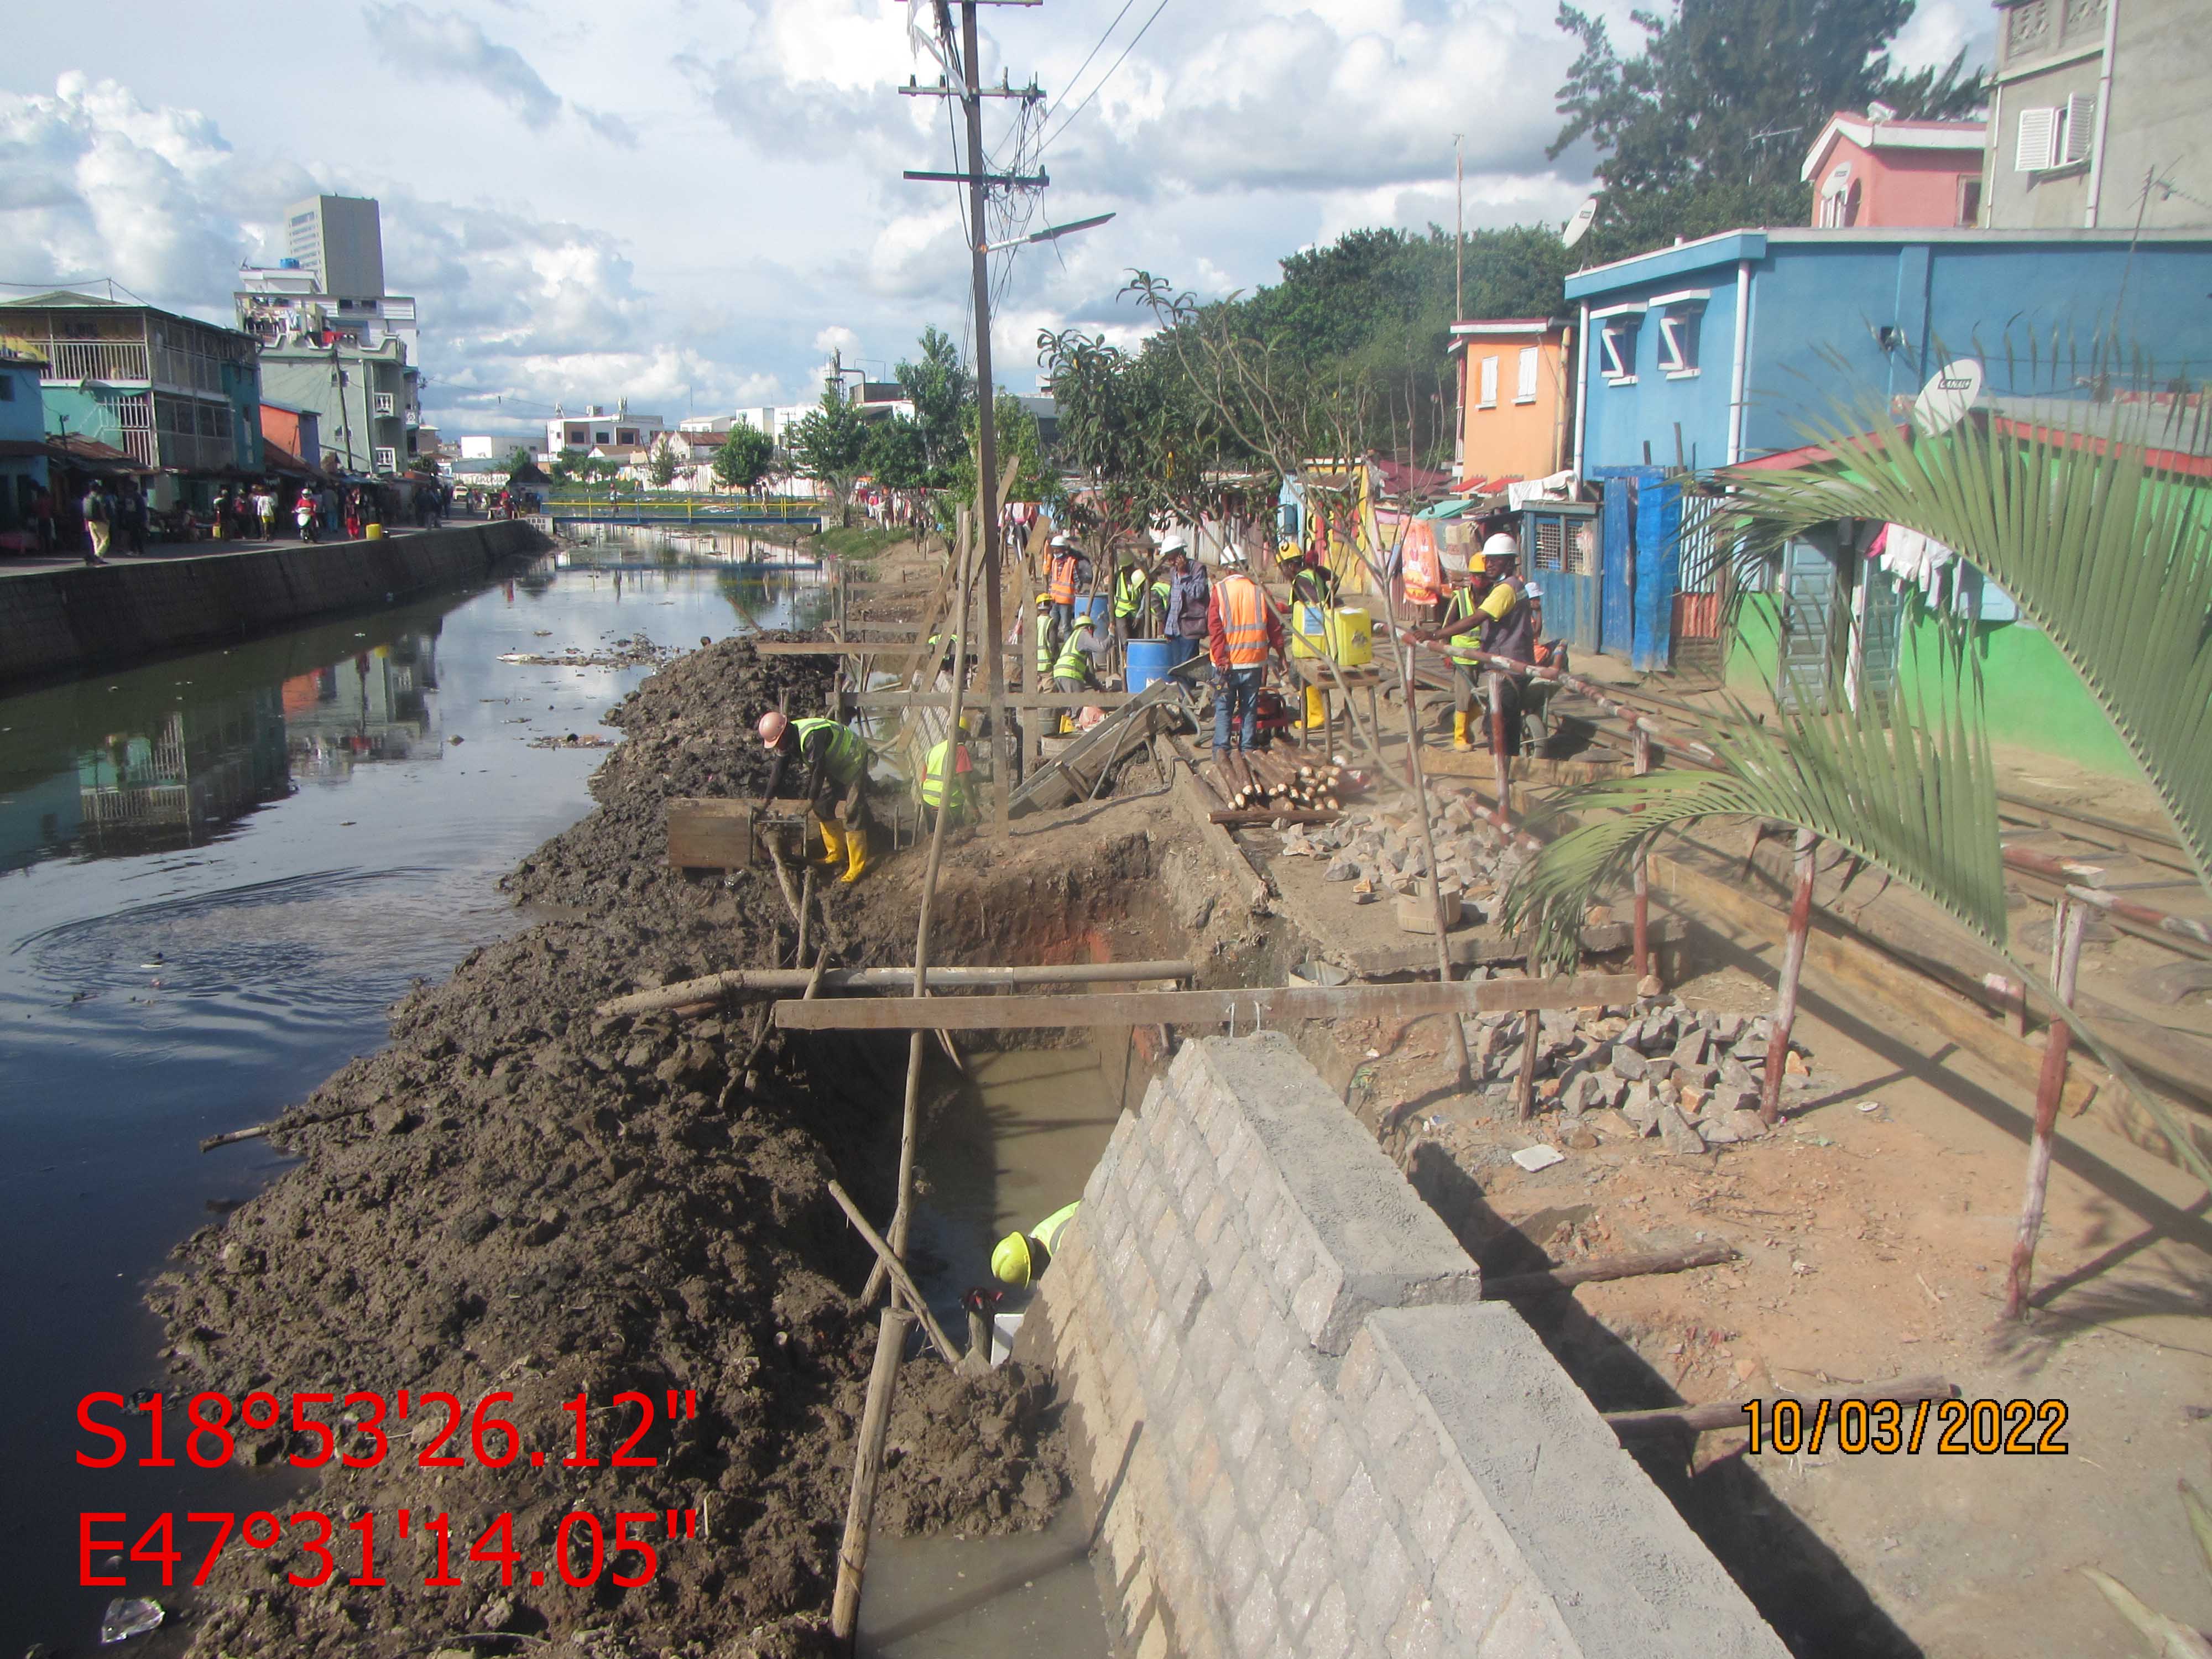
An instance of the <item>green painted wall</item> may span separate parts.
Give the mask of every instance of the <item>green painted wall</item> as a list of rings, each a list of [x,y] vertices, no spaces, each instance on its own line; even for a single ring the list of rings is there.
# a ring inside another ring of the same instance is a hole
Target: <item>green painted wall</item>
[[[1988,730],[1992,742],[2046,752],[2113,776],[2140,777],[2140,771],[2108,720],[2045,633],[2031,625],[2015,623],[1977,627],[1974,644],[1983,672]],[[1740,610],[1726,664],[1727,684],[1740,692],[1771,697],[1778,665],[1778,611],[1771,595],[1747,595]],[[1932,623],[1923,621],[1901,655],[1906,690],[1912,690],[1915,675],[1932,672],[1938,659]]]

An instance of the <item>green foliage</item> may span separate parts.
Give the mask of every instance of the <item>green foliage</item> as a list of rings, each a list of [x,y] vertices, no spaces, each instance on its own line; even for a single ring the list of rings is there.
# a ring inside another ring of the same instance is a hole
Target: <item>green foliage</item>
[[[1008,500],[1058,503],[1062,494],[1057,472],[1046,460],[1036,420],[1014,395],[1000,392],[994,403],[995,465],[1002,474],[1010,459],[1018,455],[1021,463]],[[976,444],[978,436],[976,412],[971,406],[963,423],[966,444],[955,466],[949,487],[953,500],[972,505],[976,501]]]
[[[2150,1607],[2116,1578],[2094,1569],[2084,1567],[2081,1570],[2143,1640],[2146,1650],[2156,1659],[2212,1659],[2212,1640],[2194,1627]],[[2178,1483],[2198,1553],[2208,1572],[2212,1572],[2212,1513],[2185,1478]]]
[[[798,473],[828,485],[838,502],[842,520],[849,517],[851,495],[857,481],[864,471],[868,422],[858,407],[850,402],[836,380],[827,380],[819,403],[793,429],[789,451]]]
[[[1670,11],[1631,14],[1645,35],[1640,52],[1624,58],[1614,47],[1604,19],[1562,0],[1556,21],[1582,48],[1557,96],[1564,124],[1547,154],[1553,159],[1585,138],[1597,149],[1604,203],[1584,257],[1593,264],[1737,224],[1807,223],[1810,190],[1798,178],[1804,154],[1832,113],[1881,100],[1905,117],[1951,118],[1971,112],[1984,103],[1979,70],[1967,70],[1963,52],[1944,68],[1899,75],[1887,50],[1915,12],[1915,0],[1677,0]]]
[[[920,422],[896,413],[888,418],[876,421],[870,428],[862,451],[866,471],[879,486],[896,490],[909,491],[928,488],[935,477],[927,460],[927,447]]]
[[[514,474],[533,465],[532,454],[526,446],[517,445],[511,451],[506,461],[506,472],[511,479]]]
[[[647,478],[654,489],[666,489],[672,483],[678,467],[674,438],[664,432],[655,441],[648,452],[647,465]]]
[[[574,480],[577,476],[565,452],[553,454],[545,469],[550,477],[556,485],[566,484]]]
[[[1113,536],[1131,533],[1171,517],[1193,520],[1213,502],[1201,461],[1207,450],[1198,435],[1204,422],[1187,377],[1164,354],[1130,354],[1078,330],[1038,336],[1039,362],[1049,380],[1057,409],[1059,459],[1085,473],[1091,494],[1073,510],[1078,527]]]
[[[774,442],[764,431],[740,422],[732,426],[714,458],[711,468],[721,486],[745,492],[757,489],[774,471],[775,454]]]
[[[943,486],[967,447],[966,424],[975,398],[975,379],[962,362],[957,345],[949,336],[931,325],[919,339],[920,357],[899,362],[893,372],[907,399],[914,404],[930,486]]]

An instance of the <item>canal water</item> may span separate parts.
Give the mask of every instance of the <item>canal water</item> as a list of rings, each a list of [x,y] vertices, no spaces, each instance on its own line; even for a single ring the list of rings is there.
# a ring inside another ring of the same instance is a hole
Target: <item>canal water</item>
[[[498,658],[640,640],[684,646],[755,628],[815,626],[830,605],[823,577],[769,544],[611,531],[500,580],[243,645],[0,700],[0,1255],[9,1269],[0,1358],[8,1396],[0,1417],[0,1653],[90,1650],[109,1590],[77,1586],[80,1513],[265,1507],[283,1498],[267,1478],[243,1474],[77,1467],[76,1403],[85,1394],[161,1385],[158,1326],[139,1298],[173,1243],[246,1199],[284,1166],[258,1140],[201,1154],[201,1138],[273,1118],[350,1058],[383,1042],[386,1010],[416,976],[442,977],[469,949],[520,924],[495,884],[520,858],[587,811],[592,750],[531,747],[537,737],[611,733],[598,718],[650,671],[503,664]],[[128,1650],[173,1651],[159,1635]]]

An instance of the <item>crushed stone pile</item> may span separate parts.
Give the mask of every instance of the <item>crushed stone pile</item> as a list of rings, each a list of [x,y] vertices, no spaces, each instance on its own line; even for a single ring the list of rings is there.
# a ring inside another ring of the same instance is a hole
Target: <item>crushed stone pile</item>
[[[335,1395],[319,1415],[365,1425],[373,1395],[416,1402],[405,1419],[387,1405],[380,1459],[368,1426],[340,1431],[338,1445],[369,1465],[292,1474],[283,1431],[241,1434],[235,1461],[284,1474],[267,1507],[328,1513],[346,1547],[345,1519],[373,1512],[390,1588],[295,1587],[313,1564],[295,1547],[226,1550],[205,1588],[178,1610],[195,1659],[248,1654],[380,1659],[442,1650],[622,1658],[826,1652],[827,1609],[876,1319],[854,1299],[870,1260],[823,1188],[835,1176],[874,1214],[888,1214],[904,1047],[784,1040],[750,1010],[693,1021],[595,1017],[608,997],[734,964],[772,962],[792,926],[768,872],[740,871],[732,887],[666,868],[664,801],[672,795],[757,793],[766,765],[752,724],[784,692],[795,709],[822,705],[820,659],[763,656],[735,640],[694,653],[649,679],[609,717],[628,734],[593,776],[596,811],[525,860],[505,884],[552,919],[470,956],[444,985],[422,985],[392,1010],[390,1042],[317,1088],[273,1136],[300,1164],[224,1221],[193,1234],[149,1297],[167,1328],[171,1423],[199,1389]],[[923,1358],[905,1370],[878,1525],[951,1527],[971,1535],[1041,1526],[1066,1489],[1065,1457],[1040,1379],[1011,1366],[972,1382]],[[525,1567],[550,1568],[562,1517],[588,1510],[612,1536],[617,1511],[693,1510],[699,1535],[673,1543],[658,1526],[659,1569],[641,1588],[501,1582],[497,1566],[466,1559],[470,1544],[504,1513]],[[450,1514],[456,1589],[428,1589],[422,1541],[395,1536],[399,1511]],[[501,1391],[526,1455],[495,1468],[469,1449],[475,1402]],[[459,1468],[419,1462],[441,1420],[426,1390],[462,1401]],[[857,957],[899,949],[831,902],[832,947]],[[626,1391],[656,1403],[641,1468],[614,1468],[610,1454],[640,1417]],[[567,1468],[576,1395],[587,1395],[597,1468]],[[697,1415],[670,1419],[669,1391],[693,1391]],[[952,1453],[986,1424],[988,1455]]]
[[[1291,825],[1283,831],[1280,854],[1326,860],[1325,879],[1352,883],[1353,894],[1363,900],[1389,893],[1425,896],[1431,871],[1417,806],[1409,799],[1399,805],[1364,807],[1349,811],[1336,823],[1308,828]],[[1443,892],[1460,896],[1465,908],[1488,917],[1483,902],[1503,887],[1528,856],[1468,805],[1473,791],[1431,783],[1430,827],[1436,847],[1436,878]]]
[[[1645,1000],[1626,1012],[1547,1011],[1540,1014],[1536,1091],[1540,1130],[1558,1133],[1574,1146],[1595,1146],[1599,1139],[1658,1137],[1669,1151],[1692,1152],[1759,1139],[1769,1132],[1758,1110],[1773,1026],[1767,1017],[1688,1008],[1676,997]],[[1495,1116],[1510,1119],[1524,1050],[1524,1015],[1514,1012],[1470,1016],[1462,1020],[1469,1052]],[[1814,1086],[1809,1049],[1792,1041],[1782,1084],[1791,1093]]]

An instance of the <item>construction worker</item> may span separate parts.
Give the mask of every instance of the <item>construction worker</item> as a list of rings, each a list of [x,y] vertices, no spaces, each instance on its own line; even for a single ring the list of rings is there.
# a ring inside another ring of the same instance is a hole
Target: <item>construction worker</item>
[[[775,757],[760,800],[763,805],[776,797],[789,764],[796,759],[808,769],[801,798],[806,800],[820,827],[826,864],[847,863],[843,883],[856,882],[867,868],[872,819],[868,809],[867,749],[858,735],[838,721],[822,716],[791,720],[778,710],[763,714],[757,727],[763,745]]]
[[[1079,1200],[1053,1212],[1028,1231],[1010,1233],[999,1242],[992,1255],[992,1272],[1000,1282],[1014,1288],[1027,1288],[1046,1269],[1066,1229],[1079,1211]]]
[[[1242,551],[1231,546],[1221,556],[1222,577],[1211,593],[1207,615],[1208,649],[1215,676],[1213,754],[1217,769],[1226,775],[1231,730],[1240,720],[1239,747],[1247,755],[1257,745],[1257,700],[1270,655],[1279,660],[1287,653],[1281,623],[1267,605],[1261,588],[1246,570]]]
[[[1313,558],[1293,540],[1285,538],[1279,544],[1277,553],[1278,575],[1288,583],[1290,604],[1311,605],[1325,612],[1334,607],[1340,586],[1336,574]],[[1304,724],[1309,731],[1323,729],[1328,724],[1326,695],[1318,684],[1308,682],[1304,689],[1305,715]]]
[[[1455,750],[1470,750],[1469,720],[1475,675],[1486,673],[1492,754],[1507,758],[1520,751],[1520,727],[1526,677],[1484,666],[1465,643],[1455,647],[1455,639],[1475,644],[1482,651],[1532,665],[1535,660],[1534,605],[1528,601],[1518,574],[1518,543],[1510,533],[1498,532],[1487,538],[1480,556],[1489,586],[1478,601],[1472,595],[1472,586],[1454,598],[1453,616],[1440,634],[1455,664]]]
[[[1209,582],[1203,567],[1191,558],[1187,538],[1181,530],[1170,530],[1162,537],[1158,550],[1166,564],[1168,591],[1163,607],[1163,636],[1173,644],[1170,667],[1198,654],[1208,635]]]
[[[1079,593],[1090,584],[1090,563],[1066,533],[1056,532],[1050,540],[1048,571],[1048,590],[1056,635],[1064,641],[1073,625],[1075,605]]]
[[[956,826],[967,818],[969,802],[963,779],[972,770],[971,757],[965,740],[956,744],[950,736],[932,747],[926,757],[919,790],[926,823],[933,830],[939,812],[949,813],[948,827]],[[970,721],[963,714],[957,728],[963,738],[970,732]]]
[[[1119,555],[1118,567],[1112,591],[1112,617],[1116,644],[1125,647],[1129,640],[1144,636],[1150,588],[1149,573],[1134,550],[1127,549]]]

